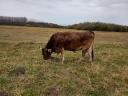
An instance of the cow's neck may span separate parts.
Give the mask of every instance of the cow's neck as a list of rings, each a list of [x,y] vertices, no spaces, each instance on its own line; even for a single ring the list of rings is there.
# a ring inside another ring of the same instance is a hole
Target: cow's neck
[[[52,47],[50,43],[48,43],[45,48],[50,49],[52,49]]]

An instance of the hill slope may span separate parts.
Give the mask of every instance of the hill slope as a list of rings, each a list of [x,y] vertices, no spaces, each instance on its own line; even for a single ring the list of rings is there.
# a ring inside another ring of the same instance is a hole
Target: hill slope
[[[89,30],[102,31],[109,31],[122,32],[128,32],[128,26],[119,25],[115,24],[108,23],[96,22],[85,22],[83,23],[75,24],[67,26],[67,28],[77,29],[84,30]]]

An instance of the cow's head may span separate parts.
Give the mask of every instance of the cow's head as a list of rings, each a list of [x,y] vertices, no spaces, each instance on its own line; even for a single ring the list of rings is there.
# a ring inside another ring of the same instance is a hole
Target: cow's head
[[[42,53],[43,57],[45,60],[50,59],[52,51],[52,49],[42,48]]]

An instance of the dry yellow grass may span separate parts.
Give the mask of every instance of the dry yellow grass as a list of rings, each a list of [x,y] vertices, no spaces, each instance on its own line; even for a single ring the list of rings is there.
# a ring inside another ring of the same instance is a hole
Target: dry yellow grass
[[[42,57],[40,47],[44,46],[52,34],[58,31],[64,32],[65,31],[79,31],[77,30],[64,29],[50,28],[28,27],[10,26],[0,26],[0,95],[7,94],[10,96],[128,96],[128,74],[127,76],[128,70],[128,33],[116,32],[96,32],[95,47],[94,46],[95,54],[95,60],[93,65],[89,65],[87,57],[81,65],[76,63],[82,52],[77,52],[75,53],[67,51],[65,53],[65,60],[64,64],[58,63],[60,62],[55,60],[53,61],[49,60],[47,61],[43,60]],[[52,55],[57,58],[59,57],[54,54]]]
[[[10,42],[14,43],[19,42],[26,42],[41,43],[46,43],[52,34],[56,32],[63,32],[67,31],[71,32],[80,31],[80,30],[67,29],[57,28],[48,28],[32,27],[28,27],[12,26],[0,26],[0,42]],[[126,31],[125,33],[121,32],[95,32],[96,36],[95,42],[98,43],[128,43],[128,34]],[[82,29],[81,31],[83,31]]]

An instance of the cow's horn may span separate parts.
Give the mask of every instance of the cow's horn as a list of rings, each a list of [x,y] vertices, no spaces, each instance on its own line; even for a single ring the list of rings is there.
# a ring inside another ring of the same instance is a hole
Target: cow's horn
[[[53,50],[49,49],[48,48],[48,52],[51,52]]]

